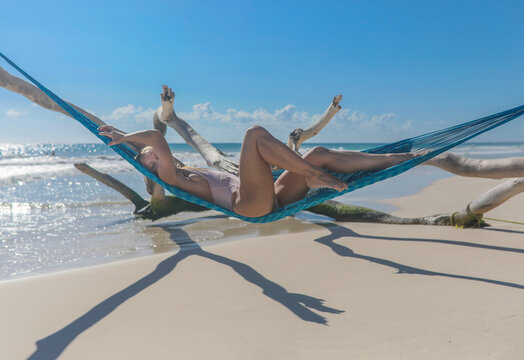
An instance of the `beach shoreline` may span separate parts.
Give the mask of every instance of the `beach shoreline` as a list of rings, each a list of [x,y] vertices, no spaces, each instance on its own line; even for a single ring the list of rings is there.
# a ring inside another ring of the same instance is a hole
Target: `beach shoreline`
[[[490,229],[456,229],[452,227],[358,223],[317,223],[305,232],[253,236],[235,241],[196,243],[179,251],[173,251],[95,266],[0,282],[1,302],[0,357],[8,359],[56,355],[63,359],[114,358],[163,358],[265,359],[269,358],[392,359],[516,359],[524,350],[520,340],[524,327],[524,270],[522,262],[524,228],[518,225],[497,223]],[[415,195],[386,201],[402,206],[395,214],[437,213],[448,202],[447,211],[457,210],[497,181],[454,177],[439,180]],[[505,217],[522,215],[523,196],[519,195],[494,211],[497,216]],[[177,230],[167,228],[166,237],[177,237]]]

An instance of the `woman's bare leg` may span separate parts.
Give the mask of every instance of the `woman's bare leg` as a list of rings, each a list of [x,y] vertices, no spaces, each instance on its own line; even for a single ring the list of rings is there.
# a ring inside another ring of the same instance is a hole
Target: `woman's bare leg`
[[[315,147],[305,154],[303,158],[307,161],[322,168],[342,173],[348,173],[357,171],[376,170],[384,169],[410,159],[418,155],[408,153],[390,154],[371,154],[354,151],[341,151],[331,150],[321,147]],[[279,177],[275,185],[275,192],[280,204],[285,205],[303,198],[309,189],[309,187],[305,179],[299,174],[287,171]]]
[[[259,216],[269,213],[272,209],[274,201],[275,191],[270,165],[274,165],[288,170],[302,177],[303,181],[307,183],[309,187],[328,187],[340,190],[347,188],[346,184],[323,170],[318,166],[305,160],[296,154],[261,127],[255,126],[247,130],[242,146],[239,165],[240,189],[233,208],[238,214],[246,216]]]
[[[356,151],[340,151],[327,149],[323,147],[315,147],[303,156],[304,158],[318,166],[337,172],[344,173],[348,173],[358,171],[377,170],[381,170],[395,165],[418,156],[417,154],[407,153],[373,154]]]

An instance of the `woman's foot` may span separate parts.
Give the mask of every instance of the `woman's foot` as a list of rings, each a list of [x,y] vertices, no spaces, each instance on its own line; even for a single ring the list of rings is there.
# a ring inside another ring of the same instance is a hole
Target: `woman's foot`
[[[423,149],[415,151],[412,153],[413,157],[419,157],[427,154],[431,152],[431,150],[429,149]]]
[[[322,170],[317,174],[306,178],[306,182],[309,188],[331,188],[340,191],[346,190],[348,188],[347,184],[328,172]]]
[[[392,163],[388,166],[393,166],[418,157],[425,155],[431,151],[429,150],[425,149],[423,150],[419,150],[409,153],[397,153],[389,154],[389,156],[392,160]]]

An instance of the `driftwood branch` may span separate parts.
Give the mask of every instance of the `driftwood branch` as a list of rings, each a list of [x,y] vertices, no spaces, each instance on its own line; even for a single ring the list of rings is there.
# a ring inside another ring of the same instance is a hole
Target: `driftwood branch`
[[[0,68],[0,86],[6,89],[19,94],[27,98],[37,105],[49,110],[51,110],[65,115],[69,117],[73,117],[37,87],[29,83],[22,79],[10,74],[1,67]],[[66,102],[76,110],[100,126],[106,124],[101,119],[85,110],[67,101]],[[132,144],[126,143],[132,149],[137,150]]]
[[[429,165],[438,167],[441,169],[459,176],[470,177],[479,177],[484,178],[499,179],[515,177],[524,177],[524,157],[519,157],[500,159],[473,159],[467,158],[451,153],[444,153],[425,162],[424,165]]]
[[[174,101],[175,95],[173,91],[163,84],[163,92],[161,95],[162,106],[155,111],[154,116],[154,123],[160,122],[172,128],[183,138],[185,142],[199,152],[209,166],[217,168],[233,174],[238,175],[238,165],[227,159],[224,153],[217,149],[207,141],[194,129],[185,121],[177,116],[174,110]]]
[[[318,134],[328,123],[333,117],[341,108],[339,104],[342,98],[342,95],[336,95],[322,116],[320,117],[318,121],[308,128],[304,130],[299,128],[296,129],[291,132],[288,139],[287,146],[297,153],[300,146],[303,142]]]
[[[524,192],[524,178],[517,178],[508,180],[498,185],[481,195],[471,202],[462,210],[451,215],[451,224],[466,227],[473,227],[486,226],[487,224],[483,222],[482,218],[485,213],[499,206],[514,196]]]
[[[70,117],[70,115],[37,87],[9,73],[0,66],[0,86],[14,92],[24,96],[36,104],[46,109],[61,113]],[[81,108],[73,104],[68,102],[68,104],[90,119],[98,125],[106,124],[101,119]]]
[[[450,215],[439,215],[411,218],[407,218],[399,217],[364,207],[348,205],[333,200],[329,200],[308,209],[307,210],[314,213],[331,217],[337,221],[354,222],[386,223],[391,224],[411,224],[434,225],[450,225]]]
[[[524,191],[524,157],[517,157],[501,159],[473,159],[467,158],[451,153],[444,153],[424,163],[424,165],[428,165],[435,166],[441,169],[459,176],[498,179],[513,178],[498,185],[475,199],[463,209],[450,215],[450,225],[455,225],[465,227],[475,227],[488,226],[482,219],[483,214],[492,209],[499,206],[512,197]]]
[[[84,163],[75,163],[74,166],[79,170],[87,175],[92,177],[115,190],[121,194],[135,205],[134,213],[138,212],[149,204],[149,202],[143,199],[140,195],[130,188],[121,182],[107,174],[99,172],[88,165]]]
[[[494,187],[471,202],[470,207],[471,212],[475,214],[483,214],[488,211],[491,210],[505,202],[514,196],[524,192],[524,178],[517,178],[508,180]]]

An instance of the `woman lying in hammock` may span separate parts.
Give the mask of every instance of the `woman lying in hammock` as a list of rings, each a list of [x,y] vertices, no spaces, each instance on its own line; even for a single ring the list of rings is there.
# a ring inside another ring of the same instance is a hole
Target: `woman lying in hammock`
[[[103,125],[97,129],[101,135],[111,138],[110,146],[127,142],[140,149],[138,160],[166,182],[205,200],[216,204],[243,216],[256,217],[265,215],[274,209],[302,199],[310,188],[326,187],[341,191],[347,189],[347,184],[323,169],[344,173],[368,170],[379,170],[387,168],[420,155],[408,153],[382,154],[372,154],[353,151],[336,151],[317,146],[310,150],[302,158],[260,126],[254,126],[246,131],[241,148],[238,177],[223,171],[211,169],[200,169],[178,166],[182,163],[173,157],[168,144],[163,135],[157,130],[148,130],[127,134],[109,125]],[[274,182],[271,169],[271,165],[287,170]]]

